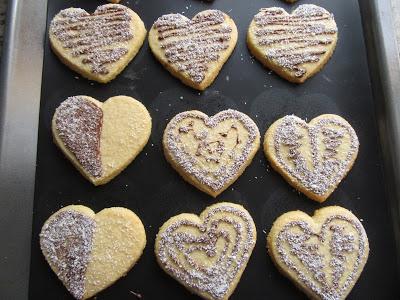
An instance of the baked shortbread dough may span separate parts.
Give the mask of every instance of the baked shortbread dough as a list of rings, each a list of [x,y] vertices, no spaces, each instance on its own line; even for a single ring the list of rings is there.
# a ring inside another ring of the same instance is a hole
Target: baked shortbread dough
[[[286,116],[273,123],[266,132],[264,140],[264,151],[272,167],[284,177],[289,184],[312,199],[319,202],[325,201],[351,169],[357,157],[359,146],[358,138],[354,130],[348,122],[339,116],[330,114],[324,114],[313,119],[308,123],[293,115]]]
[[[320,300],[327,299],[344,300],[350,292],[358,279],[367,261],[369,253],[369,245],[366,233],[360,221],[349,211],[337,205],[320,209],[311,217],[300,211],[292,211],[284,214],[275,221],[268,235],[267,244],[269,254],[280,272],[291,280],[312,299]]]
[[[214,197],[220,194],[236,180],[250,163],[259,148],[260,140],[260,134],[258,128],[251,118],[240,112],[233,110],[225,110],[211,117],[199,111],[189,111],[178,114],[171,120],[164,131],[163,144],[165,156],[175,170],[187,181],[199,189]]]
[[[52,131],[54,140],[57,145],[80,172],[86,178],[95,185],[105,184],[116,176],[129,165],[142,150],[147,143],[151,132],[151,117],[143,104],[133,98],[125,96],[117,96],[109,98],[106,102],[102,103],[88,96],[75,96],[67,98],[57,109],[52,119]]]
[[[283,8],[274,7],[261,9],[257,15],[252,20],[248,30],[247,43],[251,53],[268,68],[274,71],[279,75],[289,81],[296,83],[302,83],[307,79],[319,72],[331,57],[335,49],[338,37],[338,31],[333,15],[323,8],[310,4],[301,5],[289,15]]]
[[[79,8],[68,8],[61,11],[55,16],[51,22],[49,30],[50,43],[53,50],[63,63],[84,77],[102,83],[106,83],[115,78],[137,54],[143,43],[146,36],[146,29],[140,17],[133,11],[127,7],[117,4],[107,4],[98,7],[95,12],[91,15],[84,10]]]
[[[164,271],[192,292],[205,299],[216,300],[227,300],[234,291],[246,266],[256,242],[256,228],[251,216],[241,205],[223,202],[207,207],[199,216],[185,213],[173,217],[163,224],[156,238],[155,245],[155,253],[159,264]]]
[[[149,33],[149,44],[152,51],[155,56],[168,71],[174,76],[178,78],[185,84],[197,90],[204,90],[212,83],[231,54],[236,44],[238,35],[237,29],[233,20],[226,14],[218,10],[207,10],[199,13],[191,20],[180,14],[169,14],[161,16],[153,25]]]
[[[126,208],[116,207],[104,209],[96,214],[89,208],[80,205],[71,205],[61,209],[52,215],[43,225],[40,235],[40,244],[42,252],[50,266],[71,294],[77,299],[88,299],[111,285],[120,278],[126,275],[139,259],[146,244],[146,236],[144,226],[136,214]]]

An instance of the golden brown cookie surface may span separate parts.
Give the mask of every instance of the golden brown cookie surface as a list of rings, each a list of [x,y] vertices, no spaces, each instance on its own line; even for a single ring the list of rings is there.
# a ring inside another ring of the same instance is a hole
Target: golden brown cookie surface
[[[63,63],[86,78],[100,82],[105,83],[115,78],[136,55],[143,43],[146,34],[146,30],[142,21],[138,15],[127,7],[117,4],[107,4],[98,7],[94,13],[90,14],[84,10],[79,8],[70,8],[62,10],[55,16],[51,22],[49,30],[50,43],[53,50]]]
[[[327,114],[316,117],[308,123],[293,115],[286,116],[273,123],[268,129],[265,135],[264,142],[264,151],[272,167],[282,175],[292,186],[312,199],[319,202],[324,202],[336,188],[352,167],[357,157],[359,146],[358,138],[354,130],[348,122],[339,116],[330,114]]]
[[[146,108],[138,101],[128,96],[115,96],[102,103],[88,96],[75,96],[67,98],[57,109],[52,120],[52,130],[54,141],[67,157],[82,174],[95,185],[105,184],[117,175],[131,163],[147,143],[151,132],[151,118]]]
[[[71,294],[77,299],[88,299],[112,284],[129,271],[141,256],[146,243],[146,237],[143,225],[139,218],[131,211],[125,208],[115,207],[105,209],[96,214],[89,208],[79,205],[70,205],[53,214],[43,225],[40,235],[40,244],[42,252],[50,266]]]
[[[201,190],[215,197],[223,191],[237,179],[251,162],[259,147],[260,134],[256,125],[246,114],[233,110],[226,110],[210,117],[199,111],[190,111],[181,113],[175,116],[165,128],[163,140],[164,152],[167,159],[183,178]]]
[[[236,26],[233,20],[226,14],[218,10],[207,10],[199,13],[190,20],[186,17],[180,14],[170,14],[161,16],[153,25],[149,33],[149,44],[154,55],[167,69],[172,75],[178,78],[184,83],[189,86],[199,90],[204,90],[212,83],[231,54],[236,44],[238,35]]]
[[[290,279],[312,299],[345,299],[357,281],[367,261],[369,252],[369,245],[367,236],[361,223],[350,211],[337,206],[323,208],[316,211],[313,218],[300,211],[294,211],[283,214],[274,223],[267,237],[268,252],[281,273]]]
[[[181,214],[171,218],[161,227],[155,242],[155,252],[159,265],[171,276],[191,291],[205,299],[216,299],[223,300],[228,299],[235,289],[246,266],[256,242],[256,228],[250,215],[242,206],[232,203],[222,202],[206,208],[199,216],[191,214]]]
[[[289,15],[283,8],[274,7],[261,9],[259,13],[255,15],[249,27],[247,38],[247,43],[252,54],[267,67],[274,71],[282,77],[292,82],[301,83],[315,74],[322,69],[332,55],[337,43],[338,36],[336,23],[332,14],[323,8],[310,4],[301,5]]]

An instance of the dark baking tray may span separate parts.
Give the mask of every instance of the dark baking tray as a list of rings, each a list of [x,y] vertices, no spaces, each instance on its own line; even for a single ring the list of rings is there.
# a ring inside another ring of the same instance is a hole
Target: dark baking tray
[[[388,1],[322,0],[299,1],[295,6],[272,0],[249,0],[245,1],[217,0],[211,3],[193,0],[189,1],[130,0],[121,2],[138,12],[148,30],[156,18],[165,13],[180,12],[190,17],[202,10],[212,8],[224,10],[234,19],[239,30],[239,39],[235,50],[215,81],[205,92],[200,93],[185,86],[172,76],[153,58],[147,40],[137,56],[115,80],[105,85],[91,82],[82,78],[62,64],[50,50],[47,34],[43,36],[44,46],[44,57],[39,119],[33,215],[29,293],[25,284],[27,269],[16,273],[19,267],[15,245],[6,241],[1,253],[0,278],[0,299],[67,299],[71,297],[49,268],[40,251],[38,237],[43,222],[54,212],[67,204],[83,204],[97,211],[105,207],[122,206],[131,209],[139,215],[145,225],[147,236],[147,245],[142,257],[134,268],[114,285],[98,295],[98,299],[135,299],[133,292],[141,294],[144,299],[196,299],[159,268],[153,253],[154,240],[159,227],[170,217],[183,212],[199,213],[206,207],[217,201],[229,201],[242,204],[248,209],[256,224],[258,233],[257,243],[243,276],[231,299],[292,299],[305,297],[288,280],[279,274],[266,252],[266,235],[275,219],[284,212],[299,209],[311,214],[315,210],[323,206],[339,205],[351,210],[362,219],[370,241],[371,253],[363,273],[350,295],[349,299],[400,299],[398,266],[399,250],[397,246],[398,216],[397,162],[398,138],[398,122],[391,83],[398,59],[381,26],[390,26],[390,22],[382,23],[382,11],[388,13]],[[319,204],[294,191],[278,174],[270,169],[262,151],[258,152],[253,162],[236,182],[215,200],[183,181],[165,160],[162,151],[161,138],[167,122],[177,113],[195,108],[210,115],[227,108],[237,109],[251,116],[263,134],[271,123],[280,117],[293,113],[308,120],[323,113],[334,113],[342,116],[352,124],[360,139],[360,152],[352,171],[325,203]],[[128,95],[140,100],[146,105],[153,119],[153,128],[149,142],[143,151],[127,169],[105,186],[95,187],[84,179],[53,143],[50,129],[52,116],[56,107],[70,95],[89,95],[103,101],[114,95]],[[288,83],[266,69],[251,57],[246,46],[246,31],[253,16],[261,7],[280,6],[290,10],[302,3],[313,3],[324,7],[334,14],[339,30],[339,42],[332,59],[320,73],[302,85]],[[10,237],[21,215],[17,210],[30,210],[31,196],[9,211],[8,218],[0,214],[0,233]],[[47,24],[59,10],[69,7],[80,7],[92,12],[100,1],[78,1],[52,0],[47,3]],[[2,184],[0,197],[12,197],[12,189]],[[6,116],[4,112],[2,126],[4,132]],[[21,255],[21,265],[29,258]],[[377,48],[380,39],[387,43]],[[25,211],[25,215],[30,221],[31,213]],[[0,164],[0,175],[6,178]],[[3,94],[3,108],[7,100]],[[3,134],[3,148],[7,132]],[[4,165],[4,152],[0,162]]]

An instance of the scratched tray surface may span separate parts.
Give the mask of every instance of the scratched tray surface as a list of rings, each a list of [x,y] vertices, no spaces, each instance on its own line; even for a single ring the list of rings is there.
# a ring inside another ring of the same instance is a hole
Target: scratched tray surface
[[[291,84],[270,73],[250,57],[245,41],[247,28],[253,16],[262,7],[281,6],[287,9],[295,7],[279,1],[257,0],[238,1],[219,0],[209,3],[194,0],[182,1],[137,0],[121,2],[140,14],[148,30],[159,15],[172,12],[183,12],[190,17],[199,11],[212,8],[220,9],[230,14],[238,26],[239,38],[236,48],[212,86],[202,93],[186,87],[168,73],[153,57],[146,41],[137,56],[117,78],[106,85],[91,82],[82,78],[62,64],[51,51],[47,36],[44,40],[45,52],[40,117],[33,227],[30,287],[30,299],[67,299],[71,297],[50,269],[40,251],[38,235],[44,221],[54,212],[67,204],[84,204],[97,211],[105,207],[122,206],[134,210],[143,221],[147,235],[147,246],[141,259],[128,275],[100,294],[99,299],[131,299],[135,297],[132,292],[140,293],[144,299],[196,299],[159,268],[153,253],[155,235],[162,223],[172,216],[184,212],[199,213],[215,200],[183,181],[165,160],[162,150],[161,139],[166,123],[177,113],[195,108],[211,115],[228,108],[236,109],[250,115],[258,125],[262,136],[273,121],[287,114],[294,114],[309,119],[324,113],[334,113],[342,116],[350,122],[358,134],[361,144],[358,158],[351,172],[327,201],[322,205],[312,201],[294,191],[278,174],[270,169],[261,149],[242,176],[225,192],[218,197],[216,201],[230,201],[244,205],[253,217],[258,231],[256,247],[232,299],[301,299],[305,297],[286,278],[280,275],[267,254],[265,237],[274,220],[284,212],[300,209],[309,213],[323,206],[339,205],[351,210],[362,219],[370,240],[371,253],[363,274],[350,295],[349,299],[399,299],[398,278],[395,265],[395,247],[384,183],[379,143],[365,47],[358,4],[357,0],[319,1],[308,1],[324,7],[334,14],[339,30],[339,41],[332,59],[322,71],[303,85]],[[105,186],[95,187],[85,180],[53,143],[50,129],[52,116],[56,107],[70,95],[86,94],[103,101],[112,96],[122,94],[139,99],[146,105],[153,119],[152,135],[145,149],[126,170]],[[73,6],[93,12],[100,1],[75,1],[53,0],[48,3],[48,23],[59,10]]]

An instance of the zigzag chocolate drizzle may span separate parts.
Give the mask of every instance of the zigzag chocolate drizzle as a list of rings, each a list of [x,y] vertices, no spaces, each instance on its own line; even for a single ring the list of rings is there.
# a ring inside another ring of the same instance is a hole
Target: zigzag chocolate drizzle
[[[306,73],[306,69],[300,65],[307,63],[317,63],[327,51],[326,46],[333,43],[333,37],[337,32],[336,26],[325,24],[334,20],[333,16],[323,8],[313,5],[307,4],[299,6],[291,15],[287,14],[284,9],[275,7],[262,9],[254,18],[257,29],[255,33],[259,45],[267,47],[265,54],[267,58],[272,60],[280,66],[294,72],[296,77],[303,77]]]
[[[179,71],[186,72],[195,82],[199,83],[204,80],[206,71],[208,70],[208,63],[218,61],[220,52],[228,48],[231,37],[232,28],[225,23],[225,15],[221,11],[215,10],[210,10],[197,15],[191,20],[180,14],[170,14],[161,16],[152,26],[157,29],[159,41],[169,63],[176,65]]]
[[[82,9],[76,8],[71,8],[63,10],[55,16],[50,25],[50,32],[61,42],[63,47],[71,51],[72,57],[82,57],[81,62],[84,64],[90,64],[92,72],[105,75],[109,73],[107,65],[117,61],[129,52],[126,45],[120,44],[133,39],[133,32],[131,28],[131,15],[126,7],[116,4],[106,4],[98,7],[95,12],[91,15]]]

